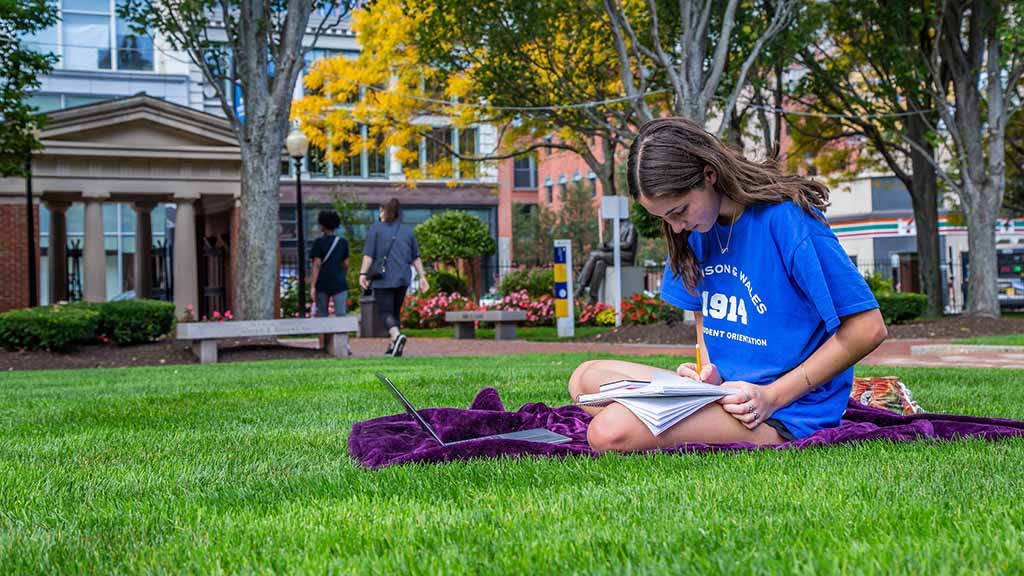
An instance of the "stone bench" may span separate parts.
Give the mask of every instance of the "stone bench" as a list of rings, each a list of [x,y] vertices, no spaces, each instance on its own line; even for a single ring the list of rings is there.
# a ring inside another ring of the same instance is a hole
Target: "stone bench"
[[[527,312],[520,310],[494,310],[492,311],[462,311],[446,312],[444,321],[455,324],[454,339],[475,339],[475,321],[481,321],[495,322],[495,340],[516,340],[516,328],[518,322],[526,320]]]
[[[202,364],[217,362],[217,354],[218,340],[228,338],[321,334],[325,336],[327,350],[332,356],[339,357],[347,356],[348,334],[358,332],[359,320],[355,317],[326,317],[322,318],[301,318],[270,320],[178,323],[176,333],[177,340],[189,340],[193,342],[193,349]]]

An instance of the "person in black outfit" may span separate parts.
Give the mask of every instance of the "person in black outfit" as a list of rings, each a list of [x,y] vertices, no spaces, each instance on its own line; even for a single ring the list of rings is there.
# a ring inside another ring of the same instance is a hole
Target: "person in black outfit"
[[[396,199],[391,199],[380,208],[380,221],[372,225],[367,234],[359,280],[362,290],[373,289],[378,313],[389,332],[390,340],[386,355],[397,357],[402,355],[407,338],[400,330],[400,313],[411,279],[411,266],[415,267],[419,280],[419,290],[424,293],[429,289],[419,252],[418,244],[411,228],[400,222],[400,202]],[[371,280],[370,273],[376,274],[383,269],[383,274]]]
[[[310,254],[312,264],[311,287],[311,299],[315,304],[315,317],[328,317],[329,300],[333,300],[335,316],[345,316],[347,312],[348,287],[346,277],[349,264],[349,242],[334,233],[340,225],[339,215],[334,210],[325,210],[318,213],[318,221],[323,235],[314,241]]]

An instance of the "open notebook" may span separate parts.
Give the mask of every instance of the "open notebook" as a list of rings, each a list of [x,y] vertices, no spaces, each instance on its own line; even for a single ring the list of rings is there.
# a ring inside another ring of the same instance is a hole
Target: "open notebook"
[[[738,390],[704,383],[666,371],[655,373],[651,381],[621,380],[602,385],[598,393],[579,395],[575,402],[580,405],[603,406],[616,401],[630,410],[657,436],[675,424],[707,405]]]

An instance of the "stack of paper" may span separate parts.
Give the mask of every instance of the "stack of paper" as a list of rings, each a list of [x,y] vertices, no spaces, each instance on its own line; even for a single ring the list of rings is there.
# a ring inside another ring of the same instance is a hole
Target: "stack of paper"
[[[599,392],[594,394],[582,394],[577,399],[577,404],[599,406],[617,402],[631,410],[657,436],[678,422],[694,413],[708,404],[737,391],[735,389],[703,383],[667,372],[656,372],[651,382],[643,381],[622,380],[602,385]]]

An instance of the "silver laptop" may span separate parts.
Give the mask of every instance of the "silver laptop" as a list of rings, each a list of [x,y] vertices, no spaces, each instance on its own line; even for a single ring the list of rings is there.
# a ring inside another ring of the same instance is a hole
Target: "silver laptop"
[[[404,407],[407,413],[418,423],[421,428],[440,444],[445,447],[482,439],[509,439],[552,444],[560,444],[570,442],[571,438],[543,428],[537,428],[509,433],[484,436],[452,442],[445,442],[388,378],[378,373],[376,377],[387,386],[396,398]]]

